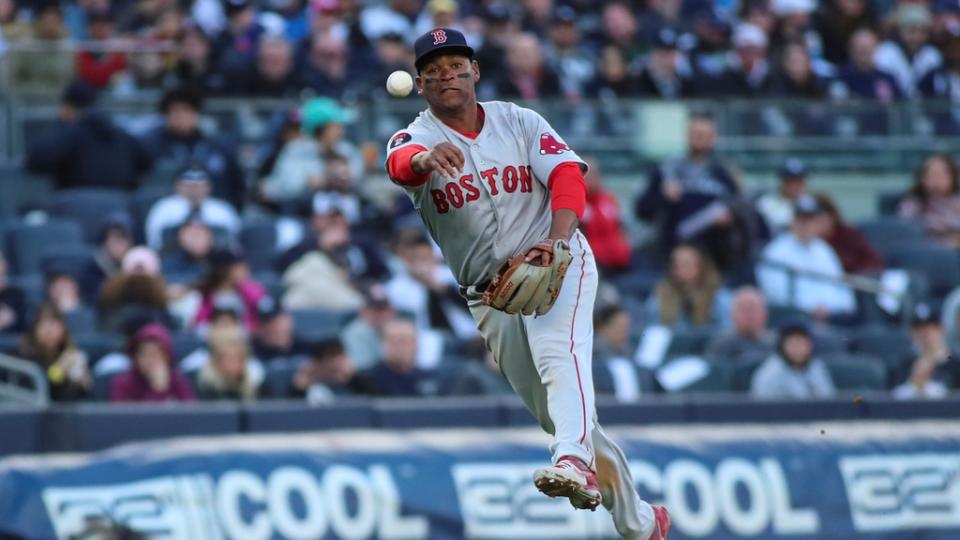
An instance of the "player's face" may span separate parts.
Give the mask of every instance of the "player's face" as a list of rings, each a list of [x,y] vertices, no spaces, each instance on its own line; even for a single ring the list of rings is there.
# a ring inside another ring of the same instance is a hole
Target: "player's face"
[[[462,55],[456,54],[438,56],[423,66],[416,80],[420,92],[432,108],[442,110],[452,111],[464,109],[473,105],[476,100],[475,85],[479,78],[479,68],[477,63]]]

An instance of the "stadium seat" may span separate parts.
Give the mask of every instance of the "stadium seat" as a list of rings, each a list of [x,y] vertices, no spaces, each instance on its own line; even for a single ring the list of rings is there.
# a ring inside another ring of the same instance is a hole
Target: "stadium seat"
[[[927,244],[923,245],[902,245],[890,254],[887,260],[889,267],[901,268],[922,273],[927,279],[929,283],[929,293],[932,298],[943,298],[960,284],[960,256],[955,250],[935,245]]]
[[[885,325],[867,325],[854,330],[851,336],[851,352],[868,355],[878,358],[884,362],[888,369],[895,369],[911,358],[915,354],[911,337],[905,330]]]
[[[881,217],[860,223],[857,228],[874,248],[886,259],[896,250],[905,246],[923,244],[926,240],[926,234],[921,223],[892,217]]]
[[[734,368],[727,362],[710,362],[702,361],[706,368],[702,376],[697,377],[677,388],[670,389],[663,388],[672,393],[706,393],[733,392],[734,386]],[[672,368],[674,363],[687,362],[692,358],[688,357],[669,361],[657,370],[657,379],[662,389],[665,385],[664,380],[664,372]]]
[[[887,387],[887,371],[881,360],[865,355],[828,355],[824,358],[836,388],[841,391],[847,390],[884,391]]]
[[[879,215],[886,216],[892,216],[896,215],[899,204],[904,195],[903,191],[897,191],[893,192],[882,192],[877,195],[877,211]]]
[[[335,336],[341,331],[346,324],[356,313],[350,311],[315,309],[308,310],[296,310],[290,311],[294,321],[295,334],[297,338],[307,341],[314,341]]]
[[[88,242],[95,243],[104,217],[114,212],[121,211],[126,212],[130,204],[130,196],[125,192],[120,190],[96,188],[85,188],[64,190],[55,193],[50,208],[51,214],[57,217],[75,220],[82,226],[85,238]]]
[[[788,322],[801,321],[808,322],[812,321],[810,315],[804,311],[792,306],[776,305],[768,305],[768,324],[771,329],[776,329]]]
[[[18,334],[0,333],[0,354],[6,354],[12,356],[17,356],[18,354],[21,339]]]
[[[252,222],[245,223],[240,233],[240,243],[244,249],[247,260],[252,270],[257,271],[269,270],[273,268],[273,261],[276,254],[277,236],[275,223],[264,219]]]
[[[265,378],[260,390],[260,397],[266,399],[288,399],[292,397],[288,393],[292,379],[297,370],[301,364],[303,360],[278,360],[267,365]]]
[[[44,176],[35,175],[24,171],[18,167],[9,167],[5,166],[0,169],[0,185],[3,195],[0,199],[0,216],[7,217],[22,215],[25,210],[45,208],[47,203],[50,199],[53,189],[51,180]]]
[[[196,350],[204,347],[204,342],[195,333],[189,332],[176,332],[171,337],[175,357],[178,362],[182,361],[185,357]]]
[[[51,272],[65,272],[79,279],[79,274],[91,263],[94,261],[94,250],[90,245],[82,244],[65,245],[44,251],[40,263],[40,268],[43,274],[46,275]]]
[[[143,243],[145,240],[144,224],[151,208],[160,199],[171,194],[173,189],[160,186],[146,185],[140,188],[130,197],[129,204],[129,209],[134,225],[134,236],[137,243]]]
[[[665,355],[666,359],[684,356],[698,356],[703,354],[709,341],[713,335],[712,332],[701,330],[687,330],[674,332]]]
[[[70,312],[63,314],[71,334],[88,334],[96,331],[97,327],[97,319],[96,314],[91,308],[85,307],[80,307]]]
[[[84,244],[84,239],[80,226],[75,222],[60,220],[52,220],[45,223],[36,225],[24,223],[20,223],[9,228],[6,236],[7,252],[11,257],[12,274],[23,275],[35,274],[41,272],[41,263],[46,253],[53,253],[62,248],[69,248],[78,244]]]
[[[79,349],[87,353],[88,359],[91,366],[97,362],[108,353],[125,350],[125,339],[122,335],[102,332],[90,332],[88,333],[78,333],[72,336],[75,344]]]
[[[748,361],[737,363],[731,366],[732,374],[732,390],[735,392],[749,393],[754,372],[758,369],[765,359]]]

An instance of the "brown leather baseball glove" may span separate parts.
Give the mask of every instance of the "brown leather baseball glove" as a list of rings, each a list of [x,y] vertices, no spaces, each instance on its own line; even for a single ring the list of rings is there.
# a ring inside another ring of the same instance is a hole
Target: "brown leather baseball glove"
[[[525,252],[517,255],[505,262],[495,274],[483,295],[482,302],[496,309],[511,314],[521,313],[525,315],[544,315],[550,310],[557,298],[566,272],[571,260],[571,256],[568,243],[564,240],[544,240]],[[543,266],[525,260],[528,253],[534,248],[550,254],[551,263]]]

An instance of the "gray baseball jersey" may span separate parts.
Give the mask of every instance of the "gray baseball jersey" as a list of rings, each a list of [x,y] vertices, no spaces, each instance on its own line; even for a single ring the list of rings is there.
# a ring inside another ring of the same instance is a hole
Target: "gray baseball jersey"
[[[534,111],[507,102],[492,101],[480,103],[485,115],[483,128],[474,140],[447,126],[428,109],[424,111],[407,127],[392,136],[387,149],[388,155],[412,144],[429,149],[442,142],[453,143],[462,153],[466,161],[458,179],[451,179],[435,171],[424,184],[413,187],[405,186],[407,192],[460,284],[464,286],[476,285],[491,275],[502,262],[547,237],[552,218],[550,193],[547,187],[548,177],[556,165],[570,161],[585,164],[564,142],[544,118]]]

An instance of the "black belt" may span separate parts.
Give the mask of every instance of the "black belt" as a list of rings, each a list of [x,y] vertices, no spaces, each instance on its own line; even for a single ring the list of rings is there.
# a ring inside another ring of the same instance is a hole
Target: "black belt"
[[[463,285],[458,286],[458,291],[461,296],[468,300],[473,296],[481,294],[489,287],[491,280],[485,280],[476,285],[472,287],[461,286]],[[473,289],[473,294],[471,294],[471,289]]]

